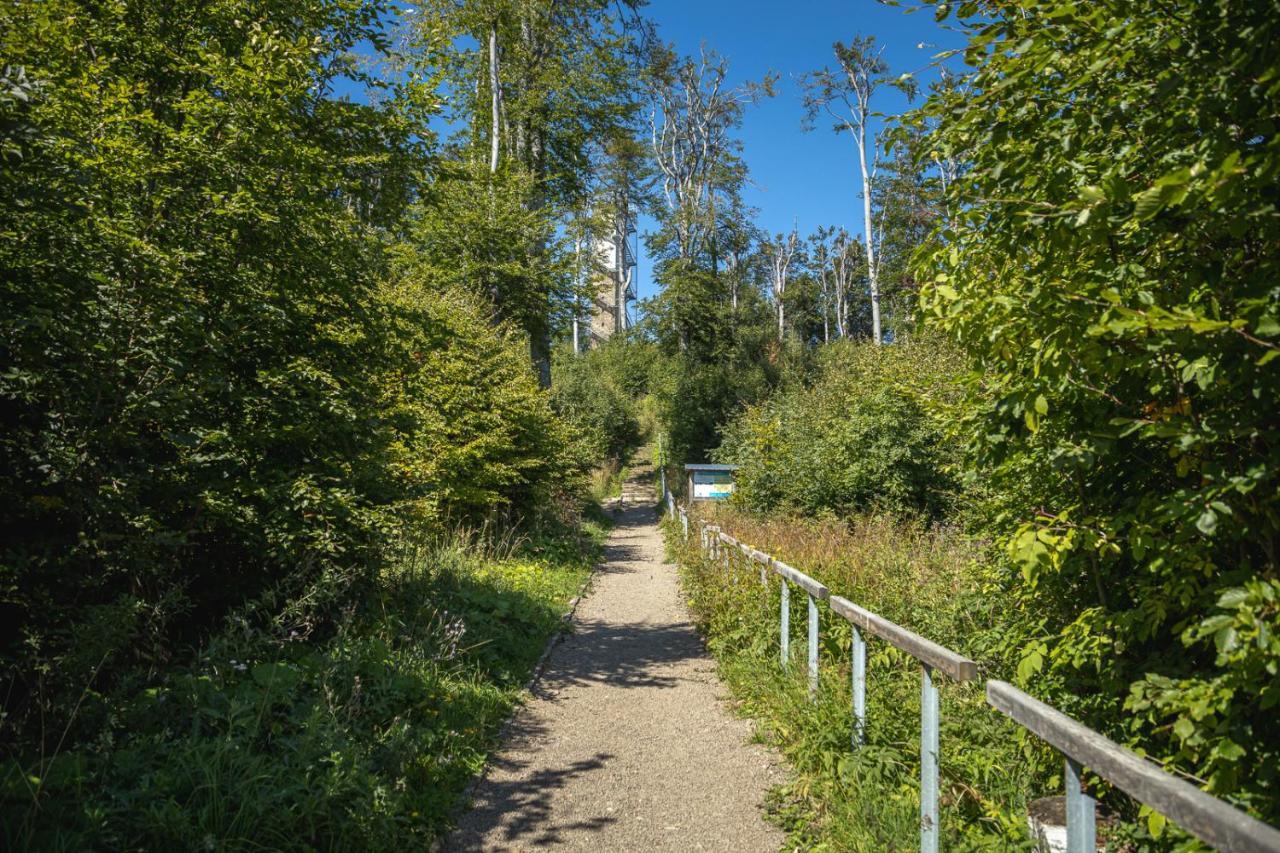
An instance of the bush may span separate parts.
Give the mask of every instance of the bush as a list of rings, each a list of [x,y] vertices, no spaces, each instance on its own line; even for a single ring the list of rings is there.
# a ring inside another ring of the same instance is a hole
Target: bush
[[[1018,635],[1033,691],[1273,821],[1280,818],[1280,740],[1275,723],[1280,693],[1280,590],[1277,579],[1280,532],[1280,288],[1280,219],[1275,215],[1280,157],[1275,130],[1280,101],[1275,81],[1280,22],[1274,2],[1064,3],[1022,2],[1010,15],[957,6],[976,15],[969,56],[976,70],[962,86],[936,94],[918,119],[938,123],[934,150],[967,163],[952,187],[947,236],[918,265],[926,311],[973,359],[973,416],[966,421],[977,471],[996,491],[985,532],[1009,547],[1011,559],[996,579],[1011,614],[1024,616]]]
[[[811,385],[784,389],[762,404],[749,408],[729,425],[717,455],[720,460],[739,464],[737,501],[757,511],[784,509],[811,514],[848,514],[877,509],[939,518],[951,504],[957,486],[946,468],[954,459],[954,448],[945,439],[944,405],[956,394],[957,358],[946,345],[927,340],[877,347],[867,342],[839,342],[822,349],[818,374]]]
[[[623,462],[640,439],[640,427],[637,415],[637,400],[644,387],[629,374],[635,372],[630,363],[632,358],[639,360],[643,352],[620,339],[607,341],[603,346],[575,355],[571,351],[557,350],[553,367],[552,404],[558,414],[577,429],[586,460],[596,464]]]
[[[393,367],[382,376],[382,407],[395,435],[388,454],[393,490],[413,523],[438,525],[441,519],[475,525],[500,512],[507,517],[533,521],[536,516],[585,488],[585,473],[590,461],[581,458],[572,439],[573,417],[559,418],[554,410],[558,398],[542,392],[530,367],[526,337],[509,325],[494,326],[482,300],[465,292],[432,284],[424,270],[410,266],[381,292],[395,323],[387,363]]]

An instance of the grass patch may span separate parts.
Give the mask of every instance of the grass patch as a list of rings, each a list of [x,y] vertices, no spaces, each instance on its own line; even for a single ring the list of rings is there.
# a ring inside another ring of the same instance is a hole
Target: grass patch
[[[817,702],[809,702],[804,672],[806,609],[805,596],[793,588],[789,674],[780,668],[778,631],[779,585],[761,586],[757,567],[712,565],[698,553],[696,535],[687,546],[680,542],[678,525],[667,524],[669,540],[682,565],[684,587],[722,675],[763,740],[778,748],[794,770],[794,780],[771,793],[771,815],[790,833],[790,845],[804,849],[874,851],[918,849],[920,668],[910,657],[871,637],[868,650],[867,743],[855,752],[851,742],[850,662],[851,630],[846,622],[821,607],[820,688]],[[978,660],[993,677],[1005,674],[992,640],[1001,620],[996,604],[981,593],[976,552],[957,535],[881,517],[862,518],[846,523],[785,519],[762,520],[719,507],[724,529],[821,580],[831,589],[911,629]],[[1049,754],[985,705],[981,686],[952,684],[940,676],[942,721],[940,762],[943,845],[948,850],[1032,849],[1023,818],[1027,798],[1054,791],[1038,791]]]
[[[155,674],[139,672],[104,696],[87,690],[74,726],[57,755],[7,757],[0,780],[0,812],[5,849],[390,850],[429,844],[449,829],[463,790],[481,768],[544,646],[592,567],[604,536],[603,525],[589,520],[585,535],[573,533],[495,550],[464,536],[408,550],[349,611],[336,632],[325,639],[273,635],[242,623],[229,625],[186,665]]]

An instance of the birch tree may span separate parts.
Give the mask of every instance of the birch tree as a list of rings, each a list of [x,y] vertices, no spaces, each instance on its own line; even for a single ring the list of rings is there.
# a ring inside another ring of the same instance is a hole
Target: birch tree
[[[854,290],[859,280],[866,275],[867,266],[859,243],[846,229],[840,228],[834,236],[831,255],[837,329],[840,337],[848,337],[851,331],[850,324],[850,295]]]
[[[787,235],[779,233],[767,246],[770,262],[770,285],[774,300],[777,320],[777,330],[779,343],[783,341],[785,336],[785,296],[788,279],[799,241],[798,232],[794,229]]]
[[[820,300],[823,328],[823,343],[830,342],[830,326],[832,310],[832,291],[830,279],[829,235],[830,229],[821,227],[808,238],[813,271],[816,275],[819,284]]]
[[[746,176],[739,162],[740,143],[732,134],[740,126],[745,106],[772,92],[774,77],[767,77],[761,82],[727,86],[728,61],[704,46],[697,58],[678,59],[668,48],[656,53],[652,70],[650,133],[653,160],[659,172],[661,191],[668,212],[664,221],[673,255],[685,261],[694,258],[701,252],[707,252],[711,271],[716,273],[721,259],[717,239],[717,200],[726,207]]]
[[[853,140],[858,157],[863,214],[863,236],[868,278],[873,339],[877,345],[883,341],[879,260],[879,247],[883,229],[879,218],[873,216],[873,187],[881,155],[880,131],[872,126],[872,120],[879,115],[873,111],[872,102],[878,90],[887,85],[898,87],[913,96],[915,88],[908,77],[891,79],[887,63],[882,58],[883,48],[877,45],[874,37],[854,36],[848,45],[837,41],[833,47],[838,68],[824,68],[803,76],[801,80],[806,111],[805,128],[812,129],[819,116],[824,115],[833,121],[836,132],[848,132]]]

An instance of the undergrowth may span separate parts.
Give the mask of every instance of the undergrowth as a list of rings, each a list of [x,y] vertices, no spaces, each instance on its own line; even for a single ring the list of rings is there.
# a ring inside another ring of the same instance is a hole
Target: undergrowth
[[[918,849],[920,667],[912,658],[871,637],[868,642],[866,743],[854,750],[850,687],[850,625],[821,605],[820,686],[816,701],[809,701],[804,659],[806,620],[805,595],[792,587],[791,662],[785,673],[779,660],[779,586],[776,577],[763,587],[757,566],[713,564],[699,553],[695,534],[683,545],[678,525],[667,524],[669,540],[681,561],[685,590],[722,675],[763,739],[780,750],[794,771],[792,781],[771,793],[771,816],[790,833],[789,846],[801,849],[883,851]],[[977,569],[978,554],[955,535],[881,517],[864,517],[848,524],[790,519],[763,520],[721,510],[725,530],[816,577],[838,593],[980,662],[989,676],[1000,677],[1004,668],[991,639],[999,624],[999,608],[982,594]],[[1032,849],[1022,816],[1029,796],[1041,794],[1050,755],[985,705],[981,686],[955,684],[939,676],[942,721],[940,758],[942,846],[949,850]]]
[[[481,767],[549,636],[560,628],[560,615],[586,578],[603,538],[603,527],[588,521],[585,536],[576,533],[497,545],[461,534],[406,549],[326,639],[279,635],[234,620],[183,667],[135,673],[106,695],[86,689],[74,721],[54,755],[7,756],[0,777],[0,814],[4,849],[388,850],[427,845],[447,831],[463,790]]]

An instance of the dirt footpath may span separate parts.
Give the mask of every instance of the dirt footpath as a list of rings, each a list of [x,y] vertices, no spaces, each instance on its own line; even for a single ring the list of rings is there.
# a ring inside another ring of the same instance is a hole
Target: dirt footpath
[[[524,850],[548,847],[592,851],[653,850],[778,851],[785,837],[762,818],[761,803],[767,788],[782,780],[782,771],[767,748],[747,743],[751,724],[733,716],[723,705],[726,693],[681,601],[675,567],[663,562],[663,545],[655,523],[653,491],[644,485],[652,473],[640,470],[625,489],[625,507],[605,549],[605,562],[576,613],[573,632],[555,648],[531,699],[513,721],[504,747],[491,760],[489,771],[476,793],[475,808],[464,816],[448,850]]]

